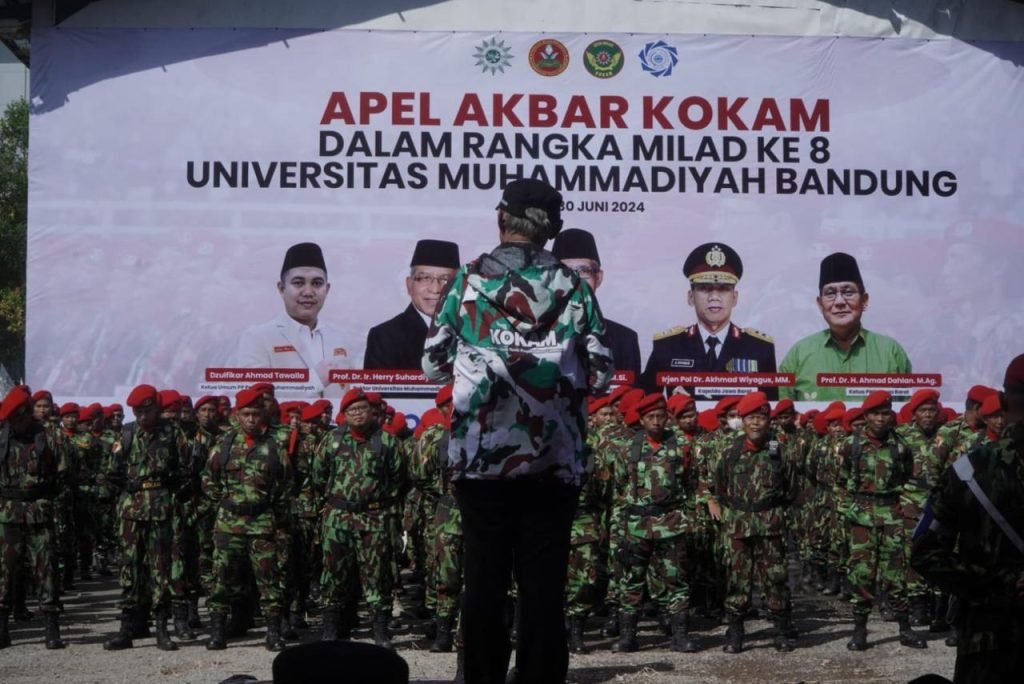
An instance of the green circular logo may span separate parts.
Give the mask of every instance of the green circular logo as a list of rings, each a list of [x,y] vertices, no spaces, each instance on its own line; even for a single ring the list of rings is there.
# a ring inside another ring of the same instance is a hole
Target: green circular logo
[[[603,39],[592,42],[586,49],[584,55],[584,64],[587,71],[592,75],[598,78],[610,78],[618,74],[624,66],[624,54],[622,50],[615,42]]]

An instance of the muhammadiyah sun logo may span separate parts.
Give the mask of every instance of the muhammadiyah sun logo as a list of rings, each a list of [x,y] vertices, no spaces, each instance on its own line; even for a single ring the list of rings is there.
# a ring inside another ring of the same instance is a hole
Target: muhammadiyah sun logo
[[[504,73],[506,67],[511,67],[510,60],[513,58],[510,47],[505,45],[503,40],[499,42],[495,36],[488,40],[484,40],[476,49],[474,56],[477,60],[475,66],[481,66],[483,72],[489,72],[493,75],[500,71]]]
[[[618,74],[624,66],[624,54],[621,48],[612,41],[603,39],[592,42],[586,49],[584,55],[584,64],[587,71],[594,76],[600,78],[610,78]]]
[[[565,71],[569,63],[569,54],[567,48],[559,41],[552,39],[543,39],[534,44],[529,50],[529,62],[534,71],[543,76],[556,76]]]

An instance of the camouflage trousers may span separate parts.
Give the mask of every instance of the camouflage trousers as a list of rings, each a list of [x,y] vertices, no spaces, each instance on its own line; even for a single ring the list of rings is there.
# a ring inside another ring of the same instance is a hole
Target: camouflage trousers
[[[385,512],[389,537],[389,545],[391,550],[390,559],[392,566],[392,583],[394,589],[399,584],[401,568],[405,565],[406,555],[402,525],[403,515],[403,509],[402,505],[396,505]]]
[[[58,598],[57,557],[53,525],[34,525],[10,523],[0,523],[0,612],[8,613],[14,609],[15,599],[15,585],[20,571],[27,566],[37,582],[40,607],[45,612],[58,612],[62,609]]]
[[[458,615],[463,588],[464,547],[462,534],[456,534],[446,530],[437,532],[434,537],[432,554],[435,563],[432,581],[430,583],[434,588],[435,601],[434,612],[441,619]]]
[[[97,550],[100,554],[106,555],[117,548],[117,519],[114,498],[107,497],[96,500],[96,513],[97,525],[95,542]]]
[[[622,606],[622,583],[626,569],[622,566],[620,548],[623,541],[624,529],[621,523],[621,516],[614,510],[609,517],[609,529],[607,547],[600,556],[606,560],[607,566],[606,571],[608,578],[605,601],[612,608]]]
[[[593,609],[598,597],[598,591],[601,580],[602,551],[606,544],[607,536],[602,529],[600,513],[578,508],[570,532],[570,545],[566,583],[566,612],[571,616],[588,616]]]
[[[890,607],[898,614],[908,612],[905,594],[906,565],[904,551],[905,545],[902,519],[887,524],[868,527],[851,523],[849,531],[849,559],[848,580],[853,593],[851,601],[854,613],[860,615],[870,615],[876,594],[884,591],[888,593]]]
[[[73,514],[74,519],[73,526],[75,537],[71,554],[71,564],[77,558],[78,564],[83,570],[91,568],[92,562],[92,556],[100,530],[97,503],[94,499],[87,499],[88,493],[78,493],[75,498]]]
[[[648,539],[627,535],[620,541],[619,554],[623,574],[621,584],[621,609],[627,613],[636,614],[642,610],[645,587],[653,600],[668,614],[673,614],[689,609],[690,590],[687,551],[687,535],[682,534],[672,537],[657,539]]]
[[[58,518],[55,530],[58,555],[58,561],[64,572],[69,572],[68,568],[72,568],[76,565],[77,549],[77,531],[74,499],[69,497],[61,503],[58,509]]]
[[[123,562],[120,573],[122,595],[120,606],[123,610],[131,610],[148,605],[155,609],[168,609],[172,600],[182,600],[186,597],[181,583],[172,578],[173,529],[171,520],[154,521],[122,519],[120,523],[120,539]]]
[[[198,557],[198,566],[199,580],[203,595],[209,596],[212,591],[214,580],[213,568],[214,546],[214,528],[216,516],[216,509],[201,511],[197,516],[196,527],[196,538]]]
[[[289,533],[290,550],[286,572],[285,597],[294,611],[305,610],[312,583],[320,577],[322,554],[317,537],[319,518],[312,517],[292,516]]]
[[[904,525],[904,565],[906,574],[905,581],[905,595],[907,600],[911,602],[918,601],[930,601],[933,597],[933,592],[931,587],[917,571],[907,562],[910,558],[913,533],[923,513],[924,501],[912,501],[904,497],[901,501],[901,509]]]
[[[416,572],[429,576],[429,557],[432,536],[430,527],[437,501],[436,495],[429,494],[414,488],[409,493],[405,502],[403,518],[403,529],[407,536],[408,544],[412,556],[411,560]]]
[[[388,514],[357,514],[361,519],[358,524],[350,526],[343,524],[325,525],[323,531],[323,550],[322,595],[324,605],[341,605],[351,599],[348,590],[354,578],[358,578],[366,601],[373,613],[390,608],[394,584],[392,554],[392,536]]]
[[[839,543],[842,537],[839,532],[842,526],[842,522],[828,493],[820,490],[811,507],[813,514],[806,520],[809,548],[809,554],[801,554],[802,558],[808,559],[816,563],[832,565],[837,568],[839,563],[838,550]]]
[[[785,539],[780,535],[728,539],[727,583],[725,605],[727,612],[733,615],[742,615],[749,609],[755,584],[760,586],[764,593],[766,606],[771,613],[778,615],[788,613],[791,609],[791,601],[786,560]]]
[[[198,516],[194,505],[190,503],[180,505],[172,522],[173,535],[172,558],[172,582],[183,588],[185,597],[192,598],[198,597],[203,592],[199,566],[199,533]]]
[[[279,612],[282,606],[282,577],[277,539],[270,535],[238,535],[214,531],[213,573],[214,580],[207,606],[211,612],[228,612],[233,603],[245,597],[246,585],[243,580],[248,570],[256,583],[260,606],[264,613]]]

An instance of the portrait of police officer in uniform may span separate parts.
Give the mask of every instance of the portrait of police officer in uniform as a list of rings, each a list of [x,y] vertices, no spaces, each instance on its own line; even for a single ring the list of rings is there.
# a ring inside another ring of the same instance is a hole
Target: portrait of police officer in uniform
[[[371,328],[367,336],[364,369],[388,369],[420,371],[424,345],[430,324],[441,297],[451,279],[461,265],[458,245],[448,241],[425,239],[417,242],[410,264],[410,272],[404,281],[411,302],[403,312],[392,318]]]
[[[565,265],[576,272],[590,287],[595,294],[603,282],[604,273],[594,237],[589,231],[575,228],[562,231],[555,239],[551,250],[553,255]],[[602,343],[611,350],[616,371],[632,371],[635,383],[639,378],[641,361],[638,334],[629,327],[605,318],[606,333],[601,337]]]
[[[298,243],[287,249],[282,265],[277,289],[284,305],[284,311],[274,320],[248,328],[241,334],[234,356],[236,366],[243,368],[309,368],[309,382],[313,391],[300,393],[330,396],[341,396],[341,387],[328,382],[330,369],[350,368],[347,349],[342,340],[340,330],[319,318],[330,289],[325,260],[320,246],[314,243]]]
[[[656,381],[657,372],[746,372],[769,373],[777,371],[773,338],[752,328],[741,328],[731,321],[732,311],[738,302],[739,294],[736,287],[743,274],[742,262],[737,252],[723,242],[703,244],[694,249],[684,262],[683,271],[690,284],[686,300],[696,313],[697,323],[687,326],[678,326],[655,335],[652,351],[644,370],[640,385],[652,392],[661,390]],[[761,388],[772,399],[777,398],[778,389],[774,387]],[[699,399],[714,399],[720,396],[700,394]]]

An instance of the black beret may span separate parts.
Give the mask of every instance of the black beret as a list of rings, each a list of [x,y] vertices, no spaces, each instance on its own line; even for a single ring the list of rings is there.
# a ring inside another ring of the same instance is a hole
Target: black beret
[[[454,269],[458,269],[461,265],[458,245],[452,242],[432,239],[418,240],[409,266],[430,266]]]
[[[293,268],[304,267],[314,267],[327,271],[322,251],[319,245],[307,242],[295,244],[288,249],[285,255],[281,270],[282,275],[287,271]]]
[[[600,264],[600,259],[596,243],[592,234],[588,231],[576,228],[572,228],[560,233],[554,240],[551,252],[558,260],[571,259],[588,259]]]
[[[552,233],[549,238],[555,237],[560,231],[563,224],[561,214],[562,197],[560,193],[548,184],[542,181],[534,179],[519,179],[510,183],[505,187],[501,200],[496,208],[518,217],[525,218],[525,209],[534,208],[546,211],[552,226]]]
[[[861,290],[865,289],[857,261],[853,256],[841,252],[837,252],[826,256],[821,262],[818,288],[819,292],[827,283],[853,282],[857,284]]]
[[[684,262],[683,273],[693,284],[736,284],[742,276],[743,270],[742,262],[737,252],[729,246],[721,242],[702,244],[693,250]]]

